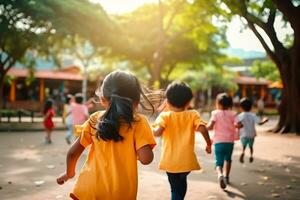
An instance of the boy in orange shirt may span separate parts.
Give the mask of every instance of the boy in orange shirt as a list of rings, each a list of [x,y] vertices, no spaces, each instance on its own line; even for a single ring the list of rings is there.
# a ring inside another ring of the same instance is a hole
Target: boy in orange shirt
[[[191,101],[193,97],[190,87],[184,83],[180,82],[174,82],[168,86],[166,92],[168,111],[162,112],[158,117],[155,123],[158,127],[153,132],[156,137],[162,137],[162,150],[159,168],[166,171],[171,188],[171,200],[183,200],[185,196],[187,188],[187,175],[193,170],[199,170],[200,168],[194,151],[195,141],[195,131],[200,131],[202,134],[207,144],[206,148],[206,152],[210,154],[211,152],[211,141],[206,127],[206,123],[201,120],[199,113],[195,110],[188,110]]]

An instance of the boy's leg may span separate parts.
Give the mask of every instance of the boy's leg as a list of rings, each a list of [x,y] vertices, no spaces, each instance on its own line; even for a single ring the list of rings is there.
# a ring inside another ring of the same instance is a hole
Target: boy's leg
[[[253,139],[249,139],[250,154],[249,162],[252,163],[254,159],[253,158],[253,149],[254,137]]]
[[[171,199],[174,200],[183,200],[186,193],[187,187],[187,183],[186,179],[189,172],[183,173],[171,173],[167,172],[168,178],[171,188]]]
[[[241,142],[243,147],[242,154],[240,156],[239,161],[242,163],[244,163],[244,158],[245,150],[247,146],[247,139],[245,138],[241,138]]]

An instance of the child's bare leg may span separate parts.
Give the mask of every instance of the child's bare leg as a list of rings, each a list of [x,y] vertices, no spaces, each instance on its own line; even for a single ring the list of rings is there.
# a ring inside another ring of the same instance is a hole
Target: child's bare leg
[[[46,132],[46,141],[47,143],[51,143],[51,134],[52,130],[47,129]]]
[[[229,161],[225,161],[225,177],[229,177],[229,176],[231,169],[231,163],[233,162]]]
[[[239,161],[242,163],[244,163],[244,155],[246,147],[247,146],[243,146],[242,155],[241,153]]]
[[[249,160],[251,164],[253,161],[253,147],[251,145],[250,150],[250,157]]]

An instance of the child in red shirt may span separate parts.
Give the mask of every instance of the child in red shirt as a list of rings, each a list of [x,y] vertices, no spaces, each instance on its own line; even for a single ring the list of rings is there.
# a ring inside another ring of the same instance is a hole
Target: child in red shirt
[[[46,135],[45,142],[46,144],[50,144],[52,143],[51,136],[52,131],[54,127],[54,123],[53,122],[52,117],[55,116],[55,112],[53,108],[53,101],[50,99],[49,99],[45,102],[44,111],[43,109],[44,118],[43,123],[46,131]]]

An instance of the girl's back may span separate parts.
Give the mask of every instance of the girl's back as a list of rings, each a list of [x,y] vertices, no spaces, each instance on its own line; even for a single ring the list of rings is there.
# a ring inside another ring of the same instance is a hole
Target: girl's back
[[[211,120],[215,122],[214,129],[214,137],[213,139],[214,143],[229,142],[233,142],[235,138],[236,130],[235,126],[236,118],[236,112],[231,110],[223,110],[217,109],[212,112]]]
[[[80,199],[136,199],[137,187],[137,150],[147,144],[155,145],[155,141],[153,139],[152,132],[145,116],[137,114],[135,116],[135,122],[132,123],[132,127],[130,128],[126,125],[121,125],[119,134],[125,138],[119,142],[99,140],[96,137],[96,130],[92,126],[104,112],[95,112],[90,118],[82,127],[82,131],[80,143],[85,147],[91,144],[91,148],[86,162],[79,176],[73,191],[73,195]]]

